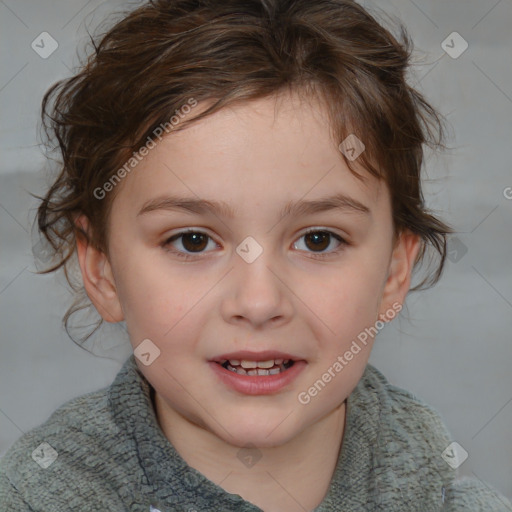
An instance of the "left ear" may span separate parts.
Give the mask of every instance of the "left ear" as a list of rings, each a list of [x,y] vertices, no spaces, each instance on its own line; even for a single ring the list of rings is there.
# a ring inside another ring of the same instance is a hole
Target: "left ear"
[[[417,256],[420,249],[420,236],[412,233],[408,230],[404,230],[400,234],[393,250],[389,266],[387,279],[383,291],[379,311],[379,317],[386,322],[385,313],[391,309],[393,304],[398,303],[402,305],[410,288],[412,270]]]

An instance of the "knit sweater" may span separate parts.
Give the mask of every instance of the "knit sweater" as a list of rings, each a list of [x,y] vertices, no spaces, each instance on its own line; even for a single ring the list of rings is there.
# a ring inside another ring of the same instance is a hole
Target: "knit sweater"
[[[257,512],[262,510],[238,495],[230,494],[187,464],[164,435],[158,424],[152,403],[153,389],[138,368],[132,355],[125,363],[110,386],[71,400],[55,411],[46,422],[19,438],[0,461],[0,511],[37,512],[83,511],[142,512]],[[347,414],[342,449],[326,496],[314,512],[363,512],[373,511],[396,512],[512,511],[510,502],[493,489],[477,480],[456,480],[455,472],[441,455],[452,441],[438,414],[414,395],[390,384],[378,370],[368,363],[360,381],[347,400]]]

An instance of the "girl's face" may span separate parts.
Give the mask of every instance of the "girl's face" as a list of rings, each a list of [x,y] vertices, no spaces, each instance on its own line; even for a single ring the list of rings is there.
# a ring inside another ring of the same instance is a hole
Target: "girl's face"
[[[301,102],[296,96],[287,96],[276,106],[275,100],[268,98],[225,109],[180,131],[174,132],[159,142],[119,185],[109,221],[109,260],[105,260],[99,277],[111,283],[111,290],[99,292],[86,282],[89,295],[105,319],[126,322],[139,367],[157,392],[161,415],[177,415],[234,445],[274,446],[285,443],[336,410],[353,390],[365,369],[372,343],[371,336],[361,334],[380,319],[392,319],[408,291],[411,266],[418,249],[416,237],[402,238],[393,252],[393,228],[388,188],[371,177],[363,183],[351,174],[330,134],[327,116],[319,102]]]

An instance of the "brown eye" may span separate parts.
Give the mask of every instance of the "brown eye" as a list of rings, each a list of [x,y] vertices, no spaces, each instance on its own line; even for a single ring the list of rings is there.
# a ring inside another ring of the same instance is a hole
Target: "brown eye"
[[[331,236],[328,232],[322,231],[318,231],[316,232],[308,233],[305,237],[307,247],[313,250],[317,250],[322,251],[326,249],[329,245]]]
[[[202,233],[195,232],[193,233],[188,233],[181,235],[183,247],[188,251],[193,252],[197,251],[198,252],[202,251],[206,247],[207,243],[209,237]]]
[[[190,230],[175,234],[164,242],[161,246],[166,250],[178,256],[186,258],[193,254],[201,254],[204,252],[210,252],[205,250],[210,242],[212,243],[215,249],[216,244],[210,236],[205,233],[197,231]]]
[[[327,257],[336,254],[346,246],[349,245],[342,237],[328,230],[312,229],[299,238],[299,241],[304,239],[303,244],[305,248],[298,247],[299,249],[309,253],[316,257]],[[327,250],[333,241],[337,243],[331,250]],[[295,244],[300,246],[300,242],[296,242]]]

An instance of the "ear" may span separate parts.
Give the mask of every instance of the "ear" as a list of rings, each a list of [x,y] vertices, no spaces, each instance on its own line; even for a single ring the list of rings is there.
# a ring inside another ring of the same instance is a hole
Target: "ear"
[[[379,308],[379,318],[385,322],[387,319],[385,313],[391,309],[394,304],[403,304],[410,287],[412,271],[420,248],[420,239],[419,235],[414,234],[408,230],[404,230],[400,234],[395,244],[391,257],[388,272],[388,276],[384,286],[381,301]]]
[[[94,247],[90,242],[91,237],[89,227],[89,221],[83,214],[75,220],[78,231],[76,239],[78,259],[84,284],[88,297],[104,320],[111,323],[116,323],[124,320],[124,315],[118,297],[111,266],[109,261],[106,255]],[[80,231],[88,234],[88,236],[83,235]]]

